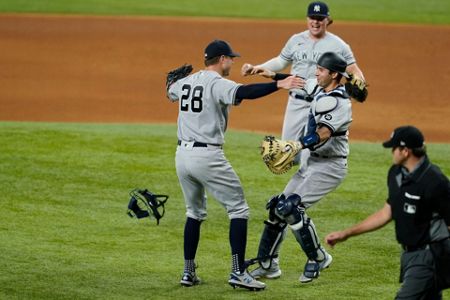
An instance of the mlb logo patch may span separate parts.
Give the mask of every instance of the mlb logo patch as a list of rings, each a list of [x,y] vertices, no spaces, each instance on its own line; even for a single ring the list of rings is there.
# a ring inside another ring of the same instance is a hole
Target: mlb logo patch
[[[416,212],[416,206],[408,203],[405,203],[404,206],[404,212],[408,214],[415,214]]]

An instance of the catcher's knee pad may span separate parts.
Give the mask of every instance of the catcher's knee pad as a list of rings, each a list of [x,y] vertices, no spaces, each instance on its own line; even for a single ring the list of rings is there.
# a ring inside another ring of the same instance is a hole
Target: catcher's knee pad
[[[283,197],[280,197],[275,210],[276,215],[283,220],[288,224],[296,224],[302,221],[303,217],[304,208],[300,206],[301,201],[301,197],[297,194],[293,194],[286,198],[282,193]]]
[[[280,200],[285,198],[284,194],[281,194],[279,195],[274,196],[267,202],[266,207],[266,208],[269,212],[269,223],[275,224],[276,223],[283,222],[283,220],[278,217],[276,213],[276,208]]]
[[[265,220],[265,226],[261,238],[259,245],[258,252],[258,257],[259,263],[263,269],[270,269],[272,265],[273,259],[277,257],[281,244],[285,237],[287,224],[282,222],[278,223],[272,223]]]
[[[306,214],[303,207],[302,209],[302,221],[295,224],[291,224],[290,227],[296,239],[305,253],[309,259],[317,261],[322,261],[325,257],[325,251],[321,246],[316,231],[314,224],[310,218]]]

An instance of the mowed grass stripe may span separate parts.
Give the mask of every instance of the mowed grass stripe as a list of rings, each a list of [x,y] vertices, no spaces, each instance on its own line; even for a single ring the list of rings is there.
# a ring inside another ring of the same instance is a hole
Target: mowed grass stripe
[[[228,237],[229,221],[223,208],[211,196],[208,201],[209,217],[202,227],[202,236],[198,254],[199,274],[204,281],[204,285],[191,289],[181,288],[178,283],[183,267],[182,239],[185,216],[184,202],[175,172],[176,129],[173,125],[76,124],[1,122],[0,127],[0,254],[0,299],[101,299],[105,298],[120,299],[246,299],[250,298],[273,299],[282,296],[291,299],[391,299],[397,290],[399,248],[395,240],[392,224],[379,231],[352,239],[332,250],[334,261],[330,269],[323,272],[320,279],[310,285],[299,285],[298,278],[306,260],[293,236],[289,234],[282,248],[282,260],[283,278],[268,282],[268,289],[261,293],[235,291],[227,285],[230,260]],[[382,206],[386,197],[385,177],[392,156],[377,143],[352,143],[349,164],[349,175],[341,186],[308,212],[318,228],[321,238],[330,231],[351,225]],[[247,253],[249,258],[255,256],[266,211],[264,207],[269,197],[281,191],[293,172],[279,176],[272,175],[260,160],[258,146],[263,135],[230,130],[226,137],[225,152],[241,179],[251,210]],[[166,215],[157,227],[154,220],[134,220],[125,215],[130,190],[136,187],[148,188],[155,192],[171,195],[166,207]],[[429,144],[429,152],[432,160],[440,165],[448,175],[450,171],[449,145]]]

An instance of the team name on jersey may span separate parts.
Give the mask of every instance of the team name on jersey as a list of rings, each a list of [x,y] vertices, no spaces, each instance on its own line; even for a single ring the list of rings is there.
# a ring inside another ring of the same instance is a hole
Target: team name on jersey
[[[322,52],[316,52],[300,51],[296,51],[294,54],[295,61],[296,60],[311,60],[317,62],[319,58],[322,54]]]

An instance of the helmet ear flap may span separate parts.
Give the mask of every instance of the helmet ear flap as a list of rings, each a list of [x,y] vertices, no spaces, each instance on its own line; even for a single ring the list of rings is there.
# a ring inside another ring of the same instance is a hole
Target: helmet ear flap
[[[159,224],[159,220],[164,216],[165,212],[165,204],[169,197],[168,195],[156,195],[151,192],[147,189],[142,190],[140,189],[135,189],[130,192],[131,197],[128,205],[128,209],[127,213],[130,217],[139,219],[147,217],[152,217],[156,219],[158,226]]]

